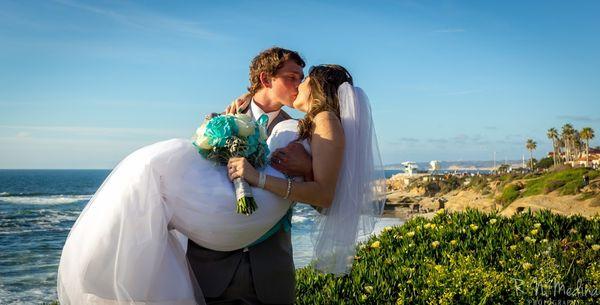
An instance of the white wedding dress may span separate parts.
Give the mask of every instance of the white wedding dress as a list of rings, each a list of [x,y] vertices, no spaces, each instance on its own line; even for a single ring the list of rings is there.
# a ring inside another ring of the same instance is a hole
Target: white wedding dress
[[[184,249],[177,239],[176,229],[201,246],[214,250],[229,251],[242,248],[256,241],[281,219],[290,208],[291,202],[260,188],[252,188],[258,209],[249,216],[236,213],[234,189],[224,166],[217,166],[203,158],[188,139],[172,139],[144,147],[129,155],[117,165],[90,201],[73,226],[64,246],[58,272],[58,296],[61,304],[142,304],[163,305],[171,304],[192,305],[204,303],[202,295],[189,271]],[[289,120],[277,124],[267,142],[271,151],[284,146],[297,138],[297,121]],[[264,170],[266,174],[277,177],[284,177],[281,173],[268,166]]]

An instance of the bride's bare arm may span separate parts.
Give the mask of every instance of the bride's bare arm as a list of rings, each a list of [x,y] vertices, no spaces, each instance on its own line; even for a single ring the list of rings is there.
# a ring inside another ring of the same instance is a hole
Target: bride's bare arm
[[[340,120],[331,112],[321,112],[314,119],[315,129],[311,139],[312,160],[314,181],[304,182],[293,182],[289,198],[292,200],[326,208],[330,207],[334,197],[338,177],[342,162],[343,153],[345,144],[343,130]],[[257,185],[259,176],[258,172],[243,158],[232,158],[229,163],[229,173],[230,179],[242,176],[252,185]],[[286,195],[288,186],[288,181],[277,177],[267,176],[265,185],[265,189],[282,197]]]

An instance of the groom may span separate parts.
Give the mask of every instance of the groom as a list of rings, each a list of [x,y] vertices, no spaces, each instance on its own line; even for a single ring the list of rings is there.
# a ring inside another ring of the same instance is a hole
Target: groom
[[[291,225],[291,210],[276,225],[257,241],[244,249],[228,252],[215,251],[204,248],[189,240],[187,254],[190,265],[208,304],[293,304],[295,297],[295,270],[293,260],[290,229]],[[285,105],[290,107],[298,93],[298,86],[304,78],[303,71],[305,63],[297,52],[277,47],[273,47],[262,52],[253,59],[250,66],[250,87],[248,88],[251,98],[250,102],[240,106],[240,111],[250,114],[256,120],[265,113],[268,117],[268,133],[270,134],[276,123],[292,118],[280,108]],[[277,153],[278,158],[274,164],[277,169],[290,176],[301,176],[308,180],[312,175],[312,166],[310,157],[301,145],[291,145]]]

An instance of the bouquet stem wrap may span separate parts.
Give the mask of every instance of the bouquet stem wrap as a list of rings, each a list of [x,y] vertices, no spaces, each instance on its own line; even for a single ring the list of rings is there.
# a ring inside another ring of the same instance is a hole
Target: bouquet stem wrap
[[[252,214],[257,208],[250,186],[243,178],[235,178],[233,182],[235,190],[237,202],[237,213],[248,215]]]

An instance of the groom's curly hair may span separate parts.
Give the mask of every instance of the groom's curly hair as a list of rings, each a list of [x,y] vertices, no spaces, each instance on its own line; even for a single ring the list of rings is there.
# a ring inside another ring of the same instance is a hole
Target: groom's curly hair
[[[279,47],[272,47],[259,53],[251,62],[250,67],[250,85],[248,88],[249,94],[254,95],[262,86],[260,79],[260,73],[265,72],[268,77],[273,77],[280,68],[282,68],[286,61],[291,60],[303,68],[306,66],[305,62],[297,52]]]
[[[335,113],[339,120],[340,116],[340,108],[338,94],[338,89],[345,81],[353,86],[353,79],[349,72],[343,66],[332,64],[312,66],[309,71],[309,82],[311,90],[310,97],[310,106],[304,118],[299,121],[299,140],[310,138],[314,129],[314,125],[313,121],[317,114],[324,111],[329,111]]]

